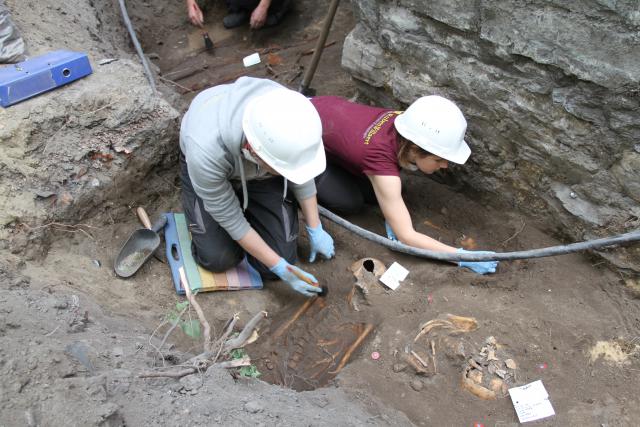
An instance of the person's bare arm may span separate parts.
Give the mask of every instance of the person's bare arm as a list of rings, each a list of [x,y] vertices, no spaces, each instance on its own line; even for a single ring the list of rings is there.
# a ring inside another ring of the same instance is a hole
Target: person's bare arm
[[[186,0],[186,5],[189,19],[193,25],[198,27],[202,27],[204,23],[203,14],[201,10],[195,0]]]
[[[250,228],[243,238],[237,241],[240,246],[248,253],[250,254],[269,268],[271,268],[277,264],[281,256],[276,253],[262,238],[253,228]]]
[[[303,215],[305,219],[305,223],[312,228],[316,228],[320,222],[317,199],[315,195],[299,202]]]
[[[264,26],[266,22],[268,14],[268,10],[271,4],[271,0],[261,0],[257,7],[253,11],[250,18],[250,29],[258,29]]]
[[[380,207],[386,220],[399,240],[406,245],[429,250],[452,253],[456,252],[456,248],[449,246],[415,230],[412,223],[411,217],[402,197],[401,192],[401,181],[399,177],[395,176],[368,176],[371,181]]]

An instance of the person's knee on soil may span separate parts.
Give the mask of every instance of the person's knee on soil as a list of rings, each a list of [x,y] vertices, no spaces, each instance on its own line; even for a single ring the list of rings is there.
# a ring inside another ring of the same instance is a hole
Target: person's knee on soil
[[[237,266],[241,262],[244,257],[244,251],[238,245],[236,250],[232,250],[235,248],[217,248],[222,250],[210,251],[198,250],[192,246],[192,251],[196,262],[205,269],[214,273],[222,273]]]

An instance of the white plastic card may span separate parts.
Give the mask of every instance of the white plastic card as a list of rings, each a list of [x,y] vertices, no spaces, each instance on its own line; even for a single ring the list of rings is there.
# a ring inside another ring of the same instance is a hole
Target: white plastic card
[[[253,65],[255,65],[261,62],[259,54],[257,52],[243,58],[243,63],[245,67],[249,67]]]
[[[397,289],[402,281],[407,277],[409,271],[396,262],[394,262],[386,271],[380,278],[380,281],[388,287],[393,290]]]
[[[539,380],[523,386],[509,389],[509,393],[520,422],[522,423],[540,419],[555,415],[554,410],[549,400],[549,396],[540,379]]]

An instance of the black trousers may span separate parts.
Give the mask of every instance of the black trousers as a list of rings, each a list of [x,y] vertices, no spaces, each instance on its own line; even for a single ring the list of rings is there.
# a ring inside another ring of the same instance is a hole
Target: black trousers
[[[328,161],[326,170],[315,179],[317,191],[317,196],[319,204],[337,214],[353,214],[362,210],[366,204],[376,204],[377,200],[371,182],[366,176],[357,176]]]
[[[283,199],[284,182],[282,176],[264,179],[247,181],[249,202],[244,214],[251,226],[274,251],[292,264],[297,263],[297,240],[299,229],[297,203],[289,197]],[[237,265],[245,255],[243,248],[229,236],[225,229],[221,227],[205,209],[202,200],[193,189],[184,155],[180,153],[180,176],[182,184],[182,204],[192,237],[192,252],[197,263],[212,272],[222,272]],[[266,279],[274,279],[277,277],[266,266],[249,254],[247,254],[248,262]],[[242,189],[236,193],[242,202]]]

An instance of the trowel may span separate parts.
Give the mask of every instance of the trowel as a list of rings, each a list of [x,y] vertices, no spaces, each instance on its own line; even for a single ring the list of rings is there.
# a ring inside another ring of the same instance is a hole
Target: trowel
[[[135,274],[154,252],[160,244],[161,239],[158,232],[164,228],[167,222],[166,215],[161,215],[157,222],[152,226],[146,211],[142,207],[138,207],[136,212],[140,220],[146,228],[135,230],[126,242],[125,242],[114,262],[114,270],[119,277],[127,278]]]
[[[206,51],[212,51],[214,47],[213,43],[208,33],[204,28],[203,26],[199,26],[203,37],[204,44]]]

